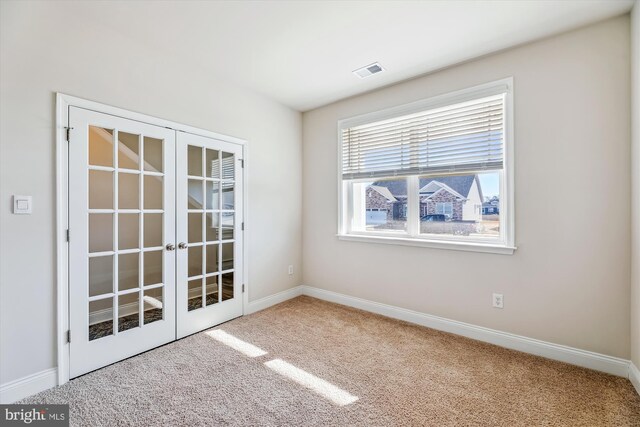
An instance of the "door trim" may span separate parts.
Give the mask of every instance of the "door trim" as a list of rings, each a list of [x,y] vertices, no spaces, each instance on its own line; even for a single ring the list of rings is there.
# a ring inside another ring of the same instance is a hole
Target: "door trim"
[[[243,315],[248,313],[248,291],[250,286],[248,278],[248,209],[248,175],[246,166],[248,159],[248,141],[238,138],[128,110],[64,94],[57,92],[56,97],[56,127],[55,131],[56,145],[56,279],[57,297],[56,306],[57,382],[59,386],[70,380],[70,347],[67,341],[67,332],[69,328],[69,246],[67,240],[67,231],[69,223],[69,204],[68,177],[69,172],[67,132],[69,120],[69,107],[76,107],[171,129],[177,132],[183,132],[221,140],[242,146],[242,157],[245,166],[242,170],[243,178],[243,213],[244,231],[242,236],[243,242],[243,278],[245,289],[243,296]]]

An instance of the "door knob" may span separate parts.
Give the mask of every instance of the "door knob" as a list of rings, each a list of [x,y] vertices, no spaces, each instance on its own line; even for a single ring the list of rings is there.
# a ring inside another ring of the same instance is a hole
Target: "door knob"
[[[183,242],[182,242],[178,244],[178,248],[181,249],[185,249],[187,248],[187,244]]]
[[[170,243],[166,245],[166,249],[167,251],[171,251],[175,250],[175,246],[172,244]]]

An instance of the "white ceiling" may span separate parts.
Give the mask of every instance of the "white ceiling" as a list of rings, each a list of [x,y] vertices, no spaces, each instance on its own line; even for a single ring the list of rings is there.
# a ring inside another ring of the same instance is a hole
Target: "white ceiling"
[[[391,84],[463,61],[621,14],[631,10],[634,0],[546,1],[336,1],[134,2],[85,2],[82,12],[123,34],[176,55],[211,72],[212,78],[223,76],[298,110],[305,111],[337,100]],[[362,80],[352,74],[352,70],[379,61],[387,71]]]

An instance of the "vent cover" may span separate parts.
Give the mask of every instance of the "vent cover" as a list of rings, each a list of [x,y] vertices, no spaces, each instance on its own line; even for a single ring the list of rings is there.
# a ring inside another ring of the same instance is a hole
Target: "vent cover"
[[[361,68],[354,70],[353,73],[359,77],[362,78],[368,77],[374,74],[380,73],[380,72],[384,71],[384,68],[378,63],[376,62]]]

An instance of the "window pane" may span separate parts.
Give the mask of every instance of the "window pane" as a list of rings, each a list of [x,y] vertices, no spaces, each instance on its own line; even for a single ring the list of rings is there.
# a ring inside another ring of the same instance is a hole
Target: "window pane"
[[[234,162],[234,157],[233,153],[222,152],[222,179],[234,179],[235,175]]]
[[[144,301],[144,313],[143,320],[144,324],[148,324],[157,321],[162,320],[163,314],[163,287],[160,287],[148,290],[145,290],[143,299]]]
[[[219,182],[206,182],[206,208],[209,209],[216,210],[220,209],[219,190]]]
[[[144,137],[144,170],[148,171],[159,172],[163,172],[163,140],[149,137]]]
[[[227,210],[235,210],[234,189],[234,184],[229,182],[222,182],[222,209]]]
[[[212,276],[207,277],[205,282],[206,286],[206,291],[205,302],[207,306],[212,305],[218,303],[219,297],[219,292],[218,284],[219,276],[218,275]]]
[[[218,272],[218,250],[219,246],[217,243],[212,245],[206,245],[206,273],[211,273]]]
[[[216,212],[212,213],[208,212],[206,215],[206,240],[209,242],[218,240],[219,219],[220,213]]]
[[[221,270],[229,270],[234,268],[234,244],[235,243],[231,242],[221,244]]]
[[[144,247],[148,248],[162,246],[163,244],[163,232],[162,228],[163,224],[163,213],[150,213],[148,214],[144,214]]]
[[[193,246],[188,248],[188,276],[191,277],[198,276],[203,274],[203,251],[202,246]]]
[[[144,175],[144,209],[163,209],[163,176]]]
[[[407,228],[407,181],[405,177],[400,179],[382,180],[371,182],[353,184],[353,221],[352,228],[357,231],[394,232],[404,232]]]
[[[222,220],[221,227],[221,239],[226,240],[234,238],[234,212],[223,212],[221,215]]]
[[[118,188],[118,209],[139,209],[139,178],[138,174],[124,173],[119,173],[118,176],[119,183]]]
[[[89,209],[113,209],[113,173],[99,170],[89,170]]]
[[[163,273],[163,251],[149,251],[143,253],[144,261],[144,286],[151,285],[162,283]]]
[[[202,149],[203,148],[189,145],[188,148],[188,175],[193,176],[202,176]]]
[[[205,176],[212,178],[220,178],[220,167],[219,152],[215,150],[207,149],[206,152],[206,164],[205,162],[206,167]]]
[[[118,287],[120,291],[138,287],[139,277],[139,253],[132,253],[128,254],[122,254],[118,255]]]
[[[139,292],[136,292],[118,296],[118,331],[121,332],[138,327],[139,327]]]
[[[89,340],[93,340],[108,336],[113,334],[113,298],[103,299],[89,302]]]
[[[234,295],[234,272],[230,272],[222,275],[221,281],[222,283],[222,301],[233,299]]]
[[[202,213],[188,213],[188,243],[202,242],[203,235],[202,228]]]
[[[202,278],[188,281],[188,299],[187,304],[188,312],[199,308],[202,308],[203,304],[202,291]]]
[[[113,251],[113,214],[89,214],[89,252]]]
[[[188,209],[203,209],[204,204],[203,201],[203,190],[202,181],[200,180],[188,179]]]
[[[120,131],[118,134],[119,145],[118,143],[118,168],[135,169],[139,169],[139,135],[136,135]]]
[[[89,296],[96,296],[113,292],[113,256],[103,256],[101,257],[95,257],[89,258]]]
[[[120,250],[125,249],[139,248],[139,214],[120,214],[118,221],[118,246]]]
[[[113,167],[113,130],[101,128],[102,127],[89,126],[89,164],[91,165]]]
[[[419,181],[419,204],[420,232],[424,234],[477,237],[486,238],[499,238],[500,234],[499,192],[500,186],[500,172],[491,172],[480,174],[456,175],[433,177],[421,177]]]

